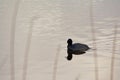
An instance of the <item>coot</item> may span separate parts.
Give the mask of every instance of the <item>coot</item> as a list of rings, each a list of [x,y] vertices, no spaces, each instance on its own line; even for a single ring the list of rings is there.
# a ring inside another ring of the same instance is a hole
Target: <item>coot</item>
[[[76,55],[80,55],[86,53],[85,51],[86,51],[90,49],[88,46],[89,45],[78,43],[74,43],[74,45],[72,39],[68,39],[67,42],[68,43],[67,48],[67,54],[68,52],[67,60],[71,60],[73,56],[73,54]]]

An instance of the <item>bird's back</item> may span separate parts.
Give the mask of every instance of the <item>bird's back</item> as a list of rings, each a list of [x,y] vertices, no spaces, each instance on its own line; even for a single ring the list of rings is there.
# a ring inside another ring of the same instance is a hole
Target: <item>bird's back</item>
[[[73,51],[79,51],[83,52],[89,49],[90,49],[87,45],[79,43],[75,43],[70,46],[68,48]]]

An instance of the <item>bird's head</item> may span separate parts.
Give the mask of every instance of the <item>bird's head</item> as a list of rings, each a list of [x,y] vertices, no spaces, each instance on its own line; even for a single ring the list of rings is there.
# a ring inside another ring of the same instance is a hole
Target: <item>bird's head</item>
[[[72,45],[72,39],[68,39],[67,41],[68,45]]]

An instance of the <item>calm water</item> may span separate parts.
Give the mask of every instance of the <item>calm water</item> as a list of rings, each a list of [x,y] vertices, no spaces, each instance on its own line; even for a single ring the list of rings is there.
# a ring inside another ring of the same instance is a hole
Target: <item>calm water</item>
[[[43,80],[53,80],[53,73],[55,64],[56,54],[59,54],[57,60],[56,76],[56,80],[96,80],[95,74],[95,70],[94,51],[96,50],[89,50],[86,54],[73,57],[72,61],[67,61],[65,57],[67,56],[66,49],[67,44],[66,42],[68,38],[72,38],[74,42],[78,42],[83,43],[88,45],[92,48],[94,48],[93,43],[92,35],[91,31],[90,2],[89,0],[71,0],[67,1],[63,0],[20,0],[17,4],[17,0],[11,0],[13,1],[5,0],[0,0],[0,25],[1,23],[0,32],[0,69],[0,80],[11,80],[11,72],[10,54],[10,50],[14,49],[14,68],[15,72],[13,76],[15,76],[15,80],[32,80],[36,79]],[[111,58],[113,51],[113,47],[115,48],[114,69],[114,80],[119,80],[120,70],[120,26],[119,20],[120,14],[120,10],[119,12],[120,4],[119,6],[120,1],[116,0],[94,0],[93,3],[93,15],[95,31],[96,39],[96,43],[98,58],[97,56],[98,68],[98,80],[110,80],[111,68]],[[113,45],[115,26],[117,26],[116,38],[115,47]],[[11,28],[13,32],[15,28],[15,33],[10,34],[11,32]],[[14,40],[14,44],[10,42],[10,39]],[[10,48],[10,44],[13,46],[15,47]],[[59,52],[58,50],[59,47]]]

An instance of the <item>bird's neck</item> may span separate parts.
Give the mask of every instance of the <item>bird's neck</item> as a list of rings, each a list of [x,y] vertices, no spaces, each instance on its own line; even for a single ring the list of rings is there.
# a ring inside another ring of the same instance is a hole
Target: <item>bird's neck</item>
[[[69,43],[68,46],[72,46],[72,43]]]
[[[73,45],[69,44],[66,46],[69,47]]]

